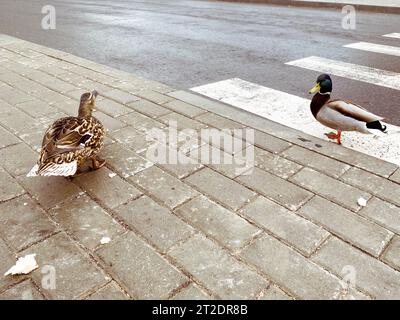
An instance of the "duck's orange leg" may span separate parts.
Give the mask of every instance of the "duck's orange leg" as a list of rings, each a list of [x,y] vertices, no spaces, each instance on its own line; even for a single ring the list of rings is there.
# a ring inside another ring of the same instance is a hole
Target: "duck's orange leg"
[[[337,144],[341,145],[341,132],[342,131],[338,130],[337,134],[333,132],[324,134],[330,139],[335,139],[337,140]]]
[[[338,130],[338,133],[337,142],[340,146],[341,144],[341,132],[342,131]]]

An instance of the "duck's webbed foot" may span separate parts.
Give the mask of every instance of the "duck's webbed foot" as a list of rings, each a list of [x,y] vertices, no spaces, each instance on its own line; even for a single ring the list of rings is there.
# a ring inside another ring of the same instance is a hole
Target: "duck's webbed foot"
[[[91,170],[95,170],[99,169],[105,165],[106,161],[107,160],[100,159],[96,156],[95,156],[91,158],[92,164],[91,166]]]
[[[335,140],[335,139],[337,140],[337,144],[341,145],[341,131],[338,131],[337,134],[333,132],[327,133],[324,134],[330,139]]]

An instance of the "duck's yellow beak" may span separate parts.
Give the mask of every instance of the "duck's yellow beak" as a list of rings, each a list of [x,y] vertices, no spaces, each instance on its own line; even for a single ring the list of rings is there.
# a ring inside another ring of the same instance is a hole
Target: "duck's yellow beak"
[[[309,90],[309,94],[312,94],[320,91],[320,87],[321,88],[319,83],[317,83],[314,87]]]

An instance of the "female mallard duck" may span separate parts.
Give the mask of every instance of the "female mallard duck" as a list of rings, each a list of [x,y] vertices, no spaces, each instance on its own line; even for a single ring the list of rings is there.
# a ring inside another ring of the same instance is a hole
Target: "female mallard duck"
[[[316,120],[322,124],[333,129],[337,130],[337,134],[332,132],[325,135],[330,139],[336,139],[338,144],[341,144],[341,131],[357,131],[363,133],[372,133],[367,129],[376,129],[386,133],[386,127],[379,122],[384,119],[383,118],[372,113],[355,104],[341,100],[330,100],[330,95],[332,91],[332,81],[329,75],[323,74],[317,78],[316,85],[308,92],[311,94],[315,93],[310,105],[311,111]]]
[[[91,115],[95,105],[95,100],[98,94],[96,91],[90,92],[81,95],[78,117],[67,117],[56,120],[49,128],[46,132],[43,139],[42,146],[38,162],[27,175],[30,176],[71,176],[82,173],[80,170],[81,165],[89,158],[92,162],[91,169],[95,170],[103,166],[106,161],[98,159],[96,155],[103,146],[103,142],[105,129],[100,121]]]

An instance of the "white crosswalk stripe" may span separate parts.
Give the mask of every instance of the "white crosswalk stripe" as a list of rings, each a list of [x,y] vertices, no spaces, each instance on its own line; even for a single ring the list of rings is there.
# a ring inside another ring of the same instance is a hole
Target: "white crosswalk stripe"
[[[370,52],[379,53],[396,56],[400,56],[400,47],[391,46],[364,42],[357,42],[359,43],[354,43],[346,45],[344,45],[344,47],[349,48],[361,50]]]
[[[313,118],[310,109],[310,100],[239,79],[239,78],[230,79],[193,88],[191,90],[204,95],[266,118],[317,137],[328,140],[324,134],[333,130],[323,126]],[[370,135],[366,135],[354,132],[344,132],[342,141],[344,146],[396,164],[400,166],[400,127],[392,125],[388,125],[389,134]]]
[[[400,33],[389,33],[391,34],[382,35],[385,37],[394,38],[399,38],[400,40]]]
[[[400,74],[393,72],[369,67],[335,60],[328,59],[320,57],[311,56],[309,57],[289,62],[285,64],[321,72],[322,73],[327,73],[346,78],[364,82],[393,89],[400,90]]]

